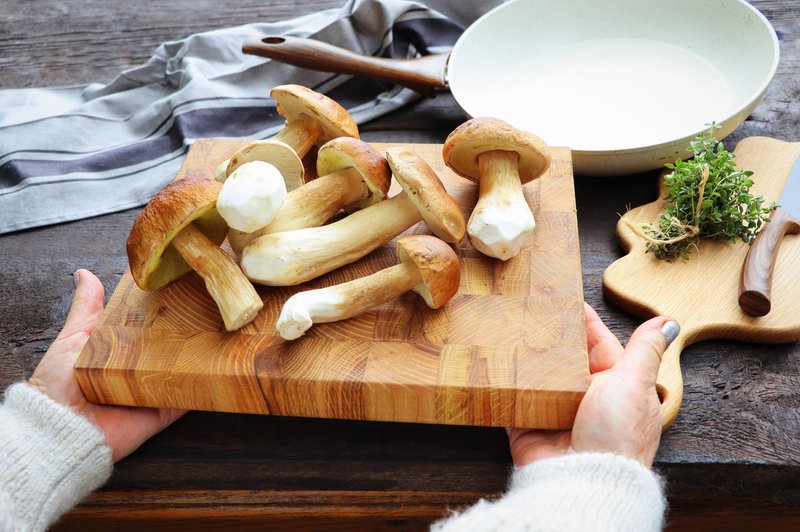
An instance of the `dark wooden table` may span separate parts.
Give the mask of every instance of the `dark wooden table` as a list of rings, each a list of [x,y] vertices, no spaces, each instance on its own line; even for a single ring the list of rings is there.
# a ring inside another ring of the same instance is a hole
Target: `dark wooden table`
[[[511,467],[505,434],[500,429],[338,421],[192,412],[118,465],[108,484],[60,522],[62,529],[137,529],[149,525],[197,530],[237,525],[280,529],[310,527],[333,529],[420,529],[451,508],[503,491]],[[687,349],[682,357],[686,391],[680,415],[664,438],[655,466],[667,479],[670,528],[796,530],[800,523],[800,343],[769,346],[710,340]],[[341,0],[220,1],[4,0],[0,6],[0,88],[108,82],[121,70],[144,62],[160,43],[209,29],[261,20],[275,20],[341,4]],[[110,295],[127,265],[123,244],[138,209],[0,237],[0,390],[29,376],[64,322],[73,290],[72,271],[83,266],[98,274]],[[626,339],[640,321],[610,305],[601,294],[602,271],[622,254],[614,238],[615,222],[626,207],[653,200],[657,173],[611,179],[576,177],[585,296],[617,335]],[[745,136],[766,135],[793,141],[800,140],[800,3],[795,0],[754,0],[780,34],[782,55],[777,74],[762,104],[725,143],[731,148]],[[362,127],[365,140],[440,142],[465,116],[446,92]]]

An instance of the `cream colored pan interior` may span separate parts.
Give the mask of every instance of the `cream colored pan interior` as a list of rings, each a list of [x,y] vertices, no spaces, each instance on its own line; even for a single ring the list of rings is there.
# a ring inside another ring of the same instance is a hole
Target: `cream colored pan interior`
[[[448,61],[447,80],[457,102],[471,116],[494,116],[539,135],[548,143],[572,148],[576,173],[596,175],[615,175],[654,169],[679,157],[691,138],[713,121],[723,126],[716,134],[721,139],[739,126],[760,101],[778,66],[779,48],[776,33],[760,12],[741,0],[515,0],[489,12],[467,29],[455,46]]]

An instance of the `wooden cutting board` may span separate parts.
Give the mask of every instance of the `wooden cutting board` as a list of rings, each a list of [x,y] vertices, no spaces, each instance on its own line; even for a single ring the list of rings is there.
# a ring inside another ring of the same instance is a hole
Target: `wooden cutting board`
[[[459,292],[446,307],[432,311],[413,292],[360,316],[341,322],[315,325],[303,338],[288,343],[279,337],[273,327],[284,301],[297,291],[340,283],[395,264],[394,241],[359,261],[299,287],[258,287],[266,305],[254,322],[234,333],[225,333],[217,308],[194,273],[155,294],[141,291],[126,271],[74,368],[86,396],[93,402],[125,405],[175,407],[203,410],[388,421],[553,428],[570,428],[578,405],[587,387],[588,368],[579,249],[570,151],[556,147],[550,172],[525,187],[525,195],[538,221],[533,236],[521,254],[505,263],[479,254],[466,240],[455,248],[461,259],[462,277]],[[197,140],[177,176],[208,175],[244,141]],[[477,185],[454,174],[442,164],[440,145],[411,145],[432,166],[468,217],[477,199]],[[422,221],[404,234],[429,232]],[[382,151],[390,144],[375,144]]]
[[[658,379],[666,427],[674,421],[681,404],[683,388],[679,356],[685,347],[696,342],[709,339],[730,339],[754,342],[776,343],[797,341],[800,337],[800,237],[788,234],[781,245],[773,279],[771,312],[760,318],[753,318],[744,313],[738,305],[738,289],[742,266],[749,246],[742,242],[733,243],[703,241],[687,261],[680,260],[670,263],[656,259],[652,253],[645,253],[645,244],[631,229],[629,224],[654,223],[667,202],[659,199],[626,212],[617,225],[617,236],[628,254],[606,268],[603,281],[605,295],[618,306],[636,315],[647,318],[661,314],[671,316],[681,324],[681,333],[664,355]],[[752,193],[763,195],[767,202],[778,200],[792,166],[800,153],[800,142],[790,143],[763,137],[752,137],[740,141],[734,152],[738,168],[754,171]],[[663,186],[659,198],[665,196]]]

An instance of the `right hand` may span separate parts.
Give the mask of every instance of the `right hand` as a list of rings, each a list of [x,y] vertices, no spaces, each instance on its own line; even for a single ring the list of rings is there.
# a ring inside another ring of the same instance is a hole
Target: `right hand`
[[[634,332],[625,348],[606,327],[590,305],[585,305],[585,311],[591,379],[589,387],[578,409],[572,431],[550,431],[515,428],[508,430],[512,456],[516,465],[523,466],[540,459],[576,452],[609,452],[633,458],[650,467],[653,462],[660,441],[662,422],[661,406],[656,390],[656,381],[662,356],[668,346],[667,332],[674,340],[677,324],[666,317],[656,317],[644,323]]]

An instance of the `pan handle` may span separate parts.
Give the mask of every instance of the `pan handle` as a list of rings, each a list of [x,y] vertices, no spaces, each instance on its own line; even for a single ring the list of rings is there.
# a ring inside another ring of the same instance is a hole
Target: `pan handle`
[[[433,54],[417,58],[403,59],[377,58],[356,53],[346,49],[315,40],[286,36],[268,36],[260,39],[245,42],[242,47],[243,53],[267,57],[277,61],[309,69],[336,73],[368,76],[408,87],[426,96],[433,97],[435,88],[448,88],[444,77],[445,67],[449,54]]]

